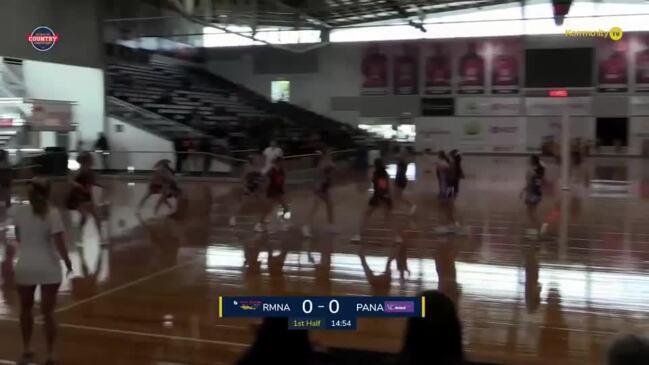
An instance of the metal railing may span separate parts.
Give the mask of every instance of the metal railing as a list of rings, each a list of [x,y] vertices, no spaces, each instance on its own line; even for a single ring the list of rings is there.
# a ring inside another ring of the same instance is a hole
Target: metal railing
[[[119,118],[123,118],[125,122],[131,123],[157,135],[166,139],[170,137],[159,130],[147,124],[146,122],[169,125],[186,136],[196,138],[213,138],[202,132],[184,124],[167,118],[140,107],[111,96],[107,97],[107,112]]]
[[[112,174],[136,174],[151,171],[157,162],[165,159],[170,161],[171,167],[185,175],[204,176],[239,177],[245,160],[225,155],[201,152],[177,152],[168,150],[166,151],[113,151],[106,153],[99,151],[90,152],[94,158],[94,165],[97,170],[102,170]],[[58,158],[58,164],[67,163],[67,166],[56,166],[56,171],[63,170],[54,175],[66,174],[79,168],[76,158],[79,151],[60,152],[46,152],[36,149],[22,151],[20,160],[16,161],[15,170],[22,172],[14,177],[28,179],[32,177],[50,173],[51,166],[43,166],[54,164],[53,160],[48,160],[48,156],[65,155],[65,158]],[[318,153],[291,155],[285,157],[284,167],[291,178],[308,178],[313,172],[316,165]],[[357,157],[358,149],[348,149],[331,152],[338,164],[351,166]],[[182,157],[179,165],[178,157]]]

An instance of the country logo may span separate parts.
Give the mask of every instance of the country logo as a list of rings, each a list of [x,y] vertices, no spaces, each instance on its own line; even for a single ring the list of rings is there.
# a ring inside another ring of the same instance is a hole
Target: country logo
[[[39,26],[32,31],[27,38],[28,42],[37,50],[42,52],[51,50],[59,40],[59,36],[51,28],[44,26]]]
[[[384,313],[414,313],[415,307],[413,301],[386,301],[384,304]]]

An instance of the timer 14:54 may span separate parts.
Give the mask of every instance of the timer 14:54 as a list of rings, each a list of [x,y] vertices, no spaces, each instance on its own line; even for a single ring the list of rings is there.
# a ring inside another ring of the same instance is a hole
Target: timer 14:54
[[[332,328],[352,328],[353,326],[353,322],[352,320],[338,319],[330,319],[329,322],[329,327]]]

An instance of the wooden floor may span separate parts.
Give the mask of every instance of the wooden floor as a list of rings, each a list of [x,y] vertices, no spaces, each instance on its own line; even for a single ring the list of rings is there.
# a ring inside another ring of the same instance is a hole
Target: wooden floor
[[[59,352],[62,364],[96,365],[197,364],[231,364],[252,341],[254,321],[217,318],[218,295],[345,295],[349,294],[414,295],[423,290],[440,288],[457,301],[464,327],[465,346],[471,359],[506,364],[600,364],[609,341],[621,332],[648,333],[649,324],[649,163],[638,159],[594,159],[573,174],[572,190],[562,193],[556,184],[557,167],[549,164],[549,179],[556,189],[545,196],[539,212],[552,223],[547,239],[538,240],[525,236],[526,214],[518,195],[523,183],[525,158],[466,157],[467,176],[457,205],[463,225],[462,234],[446,236],[433,233],[439,218],[433,174],[424,172],[431,163],[420,158],[407,195],[420,206],[413,219],[397,211],[396,219],[405,236],[410,275],[401,280],[395,264],[385,273],[386,259],[393,249],[392,236],[378,215],[371,220],[361,245],[348,242],[367,200],[368,183],[357,181],[335,187],[338,235],[327,234],[322,214],[318,215],[314,239],[304,240],[298,231],[312,198],[308,186],[289,186],[294,228],[282,233],[275,221],[268,236],[253,233],[254,211],[248,211],[234,230],[225,224],[233,207],[232,192],[236,185],[222,182],[183,183],[189,198],[188,213],[181,219],[153,217],[152,208],[145,209],[142,220],[137,219],[134,208],[144,191],[145,183],[106,178],[111,190],[106,195],[112,206],[110,219],[105,223],[112,239],[108,246],[101,246],[91,225],[78,238],[78,248],[71,242],[75,275],[63,284],[57,314],[60,325]],[[359,320],[357,332],[312,332],[312,339],[322,345],[398,352],[405,321],[400,319]],[[4,284],[0,304],[0,364],[11,364],[21,352],[17,319],[17,299],[12,287]],[[369,281],[358,254],[361,247],[371,272]],[[245,265],[244,261],[261,263],[258,267]],[[44,348],[39,334],[36,348]]]

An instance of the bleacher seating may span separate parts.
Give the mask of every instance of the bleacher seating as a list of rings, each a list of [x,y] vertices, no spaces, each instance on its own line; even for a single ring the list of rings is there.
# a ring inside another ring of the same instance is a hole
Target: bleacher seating
[[[160,115],[170,120],[190,126],[196,129],[220,138],[227,138],[231,150],[262,148],[271,137],[276,137],[288,153],[306,153],[313,152],[307,142],[314,133],[322,136],[325,141],[337,149],[354,147],[367,138],[364,131],[305,110],[287,103],[273,103],[262,96],[230,81],[198,68],[190,68],[160,63],[137,63],[117,62],[108,66],[109,95]]]

